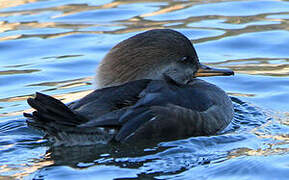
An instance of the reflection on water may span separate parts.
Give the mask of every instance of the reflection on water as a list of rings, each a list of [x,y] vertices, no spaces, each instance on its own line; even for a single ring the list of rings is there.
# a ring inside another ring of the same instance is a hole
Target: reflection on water
[[[184,179],[195,177],[197,179],[243,179],[284,179],[288,178],[289,118],[288,106],[289,94],[289,53],[288,49],[289,35],[288,28],[289,2],[273,0],[249,1],[216,0],[200,1],[155,0],[143,1],[111,0],[98,1],[84,0],[16,0],[12,1],[2,0],[0,4],[0,126],[0,177],[52,179],[69,178],[95,178],[106,179],[132,177],[151,178],[149,177]],[[226,130],[218,135],[210,137],[196,137],[183,140],[134,147],[112,146],[99,146],[52,149],[41,138],[41,134],[27,127],[21,113],[31,111],[25,101],[37,91],[49,94],[67,103],[84,96],[92,90],[93,74],[98,63],[109,49],[118,42],[139,32],[155,28],[173,28],[188,36],[194,43],[202,62],[213,66],[232,68],[236,73],[235,77],[226,77],[206,78],[206,80],[218,85],[229,93],[234,103],[236,113],[234,120]]]

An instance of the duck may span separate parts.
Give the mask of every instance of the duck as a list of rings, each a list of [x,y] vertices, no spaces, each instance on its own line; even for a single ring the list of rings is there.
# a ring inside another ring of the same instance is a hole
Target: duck
[[[135,35],[119,43],[112,48],[98,65],[95,76],[96,88],[93,92],[74,102],[65,104],[51,96],[36,92],[35,97],[26,99],[28,103],[35,111],[31,113],[24,113],[28,126],[40,130],[45,134],[44,138],[56,146],[65,146],[119,143],[154,142],[168,141],[198,136],[206,136],[215,135],[229,125],[233,118],[234,111],[231,99],[224,90],[199,78],[210,76],[226,76],[235,75],[231,69],[219,69],[210,67],[200,63],[197,53],[192,43],[186,36],[179,32],[171,29],[153,29]]]

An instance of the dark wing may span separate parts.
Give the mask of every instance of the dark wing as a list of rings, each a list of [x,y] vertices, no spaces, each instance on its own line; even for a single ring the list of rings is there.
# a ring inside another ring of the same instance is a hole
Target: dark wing
[[[152,81],[142,93],[142,97],[134,106],[129,109],[121,116],[119,121],[122,125],[118,133],[115,137],[115,140],[121,142],[128,142],[142,139],[155,140],[169,140],[193,136],[206,135],[211,135],[224,128],[229,124],[233,116],[233,110],[231,101],[224,91],[213,85],[200,80],[195,80],[194,85],[179,85],[168,82],[160,81]]]
[[[90,120],[100,116],[106,113],[124,108],[130,106],[134,104],[138,101],[140,93],[146,88],[148,84],[151,80],[147,80],[139,80],[126,83],[122,85],[111,87],[96,90],[83,98],[69,105],[69,108],[77,112],[78,113],[88,117]]]

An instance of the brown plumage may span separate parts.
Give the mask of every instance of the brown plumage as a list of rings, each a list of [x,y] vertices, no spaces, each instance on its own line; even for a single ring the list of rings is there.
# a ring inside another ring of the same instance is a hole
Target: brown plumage
[[[104,87],[121,84],[129,81],[141,79],[162,79],[163,72],[166,67],[175,65],[176,61],[186,56],[196,58],[194,61],[198,62],[197,55],[190,41],[185,36],[178,32],[167,29],[157,30],[147,31],[127,39],[121,42],[111,49],[109,52],[100,63],[97,70],[96,79],[98,87]],[[182,48],[175,48],[180,47]]]

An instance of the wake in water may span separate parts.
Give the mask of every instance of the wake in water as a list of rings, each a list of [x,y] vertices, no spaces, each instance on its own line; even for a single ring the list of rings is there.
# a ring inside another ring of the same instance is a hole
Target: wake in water
[[[188,172],[192,171],[201,172],[208,171],[206,177],[210,177],[219,176],[215,168],[204,169],[207,165],[225,168],[232,165],[231,159],[239,158],[243,156],[248,156],[252,152],[256,152],[260,149],[266,148],[277,142],[259,136],[266,131],[266,134],[274,134],[274,131],[279,132],[284,126],[280,123],[276,128],[276,122],[270,123],[275,120],[266,112],[258,107],[242,101],[236,97],[232,97],[235,113],[232,123],[224,130],[217,135],[213,136],[203,136],[174,141],[164,142],[157,144],[138,144],[134,146],[129,145],[99,145],[75,147],[51,147],[41,157],[39,163],[35,162],[32,166],[36,166],[40,169],[35,172],[33,178],[42,177],[49,177],[50,165],[46,167],[43,162],[53,162],[54,165],[67,165],[76,168],[98,167],[98,165],[102,165],[123,168],[137,168],[138,170],[134,171],[136,178],[140,173],[145,177],[175,178],[180,177],[184,178],[188,176]],[[7,133],[9,134],[11,141],[2,141],[8,148],[0,153],[3,159],[9,159],[9,154],[5,153],[13,150],[13,146],[17,145],[19,147],[25,148],[29,147],[33,149],[26,150],[38,152],[40,147],[44,153],[47,148],[47,144],[41,138],[42,135],[27,127],[22,119],[20,120],[10,120],[0,124],[0,136],[7,139]],[[240,164],[240,166],[234,165],[235,171],[241,172],[245,171],[244,166]],[[25,158],[29,158],[24,155],[19,155],[18,159]],[[198,173],[194,173],[199,178]],[[5,163],[3,160],[1,164]]]

